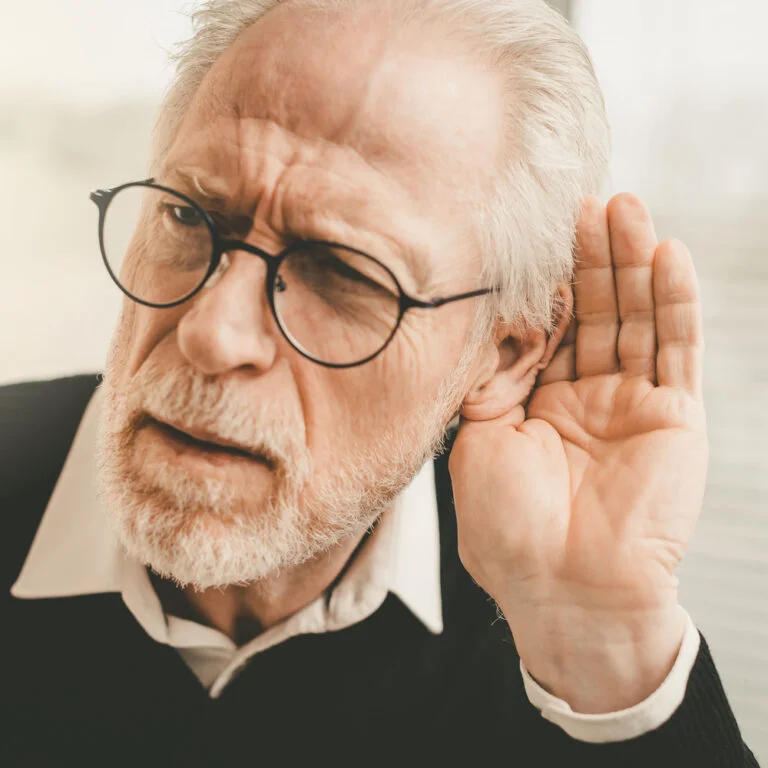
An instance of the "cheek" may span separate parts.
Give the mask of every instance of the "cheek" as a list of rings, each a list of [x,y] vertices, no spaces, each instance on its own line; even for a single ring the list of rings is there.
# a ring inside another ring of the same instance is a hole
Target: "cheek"
[[[294,371],[306,429],[307,446],[317,471],[334,473],[339,460],[351,460],[368,450],[382,432],[396,422],[402,408],[397,378],[393,371],[385,369],[374,360],[358,368],[334,370],[321,368],[309,369],[302,364]]]
[[[462,348],[460,329],[451,326],[452,318],[438,310],[423,312],[410,318],[406,317],[391,344],[391,348],[381,361],[382,368],[380,375],[382,379],[394,382],[395,395],[403,401],[420,401],[425,395],[434,394],[442,383],[451,373],[461,354]]]
[[[336,371],[328,371],[322,384],[315,391],[325,393],[322,405],[314,402],[306,409],[319,428],[322,422],[327,433],[334,435],[336,445],[361,445],[371,440],[373,436],[387,430],[414,410],[423,410],[439,391],[441,383],[450,375],[461,352],[460,345],[446,344],[436,326],[425,322],[426,328],[404,323],[386,350],[372,361],[359,367]]]
[[[186,309],[181,307],[175,309],[159,311],[139,305],[126,297],[113,337],[110,352],[110,366],[119,368],[118,375],[128,377],[134,376],[157,346],[172,333]]]

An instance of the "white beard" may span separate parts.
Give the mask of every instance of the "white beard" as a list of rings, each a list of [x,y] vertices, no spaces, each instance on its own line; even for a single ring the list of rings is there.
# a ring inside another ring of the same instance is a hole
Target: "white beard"
[[[99,491],[120,541],[130,556],[177,584],[202,589],[250,583],[278,575],[284,569],[295,567],[331,549],[350,536],[363,534],[431,456],[439,449],[447,423],[457,408],[457,392],[465,366],[455,368],[451,379],[416,417],[377,437],[365,452],[335,462],[333,476],[324,478],[312,477],[312,462],[306,447],[303,421],[299,413],[277,412],[274,403],[238,402],[236,390],[227,391],[219,380],[204,376],[190,368],[162,370],[147,362],[130,382],[130,394],[115,391],[117,352],[112,349],[107,364],[103,389],[104,402],[99,431]],[[145,409],[170,421],[206,426],[249,448],[259,449],[277,459],[272,492],[262,501],[249,503],[248,494],[221,481],[200,476],[168,462],[145,463],[134,447],[136,428]]]

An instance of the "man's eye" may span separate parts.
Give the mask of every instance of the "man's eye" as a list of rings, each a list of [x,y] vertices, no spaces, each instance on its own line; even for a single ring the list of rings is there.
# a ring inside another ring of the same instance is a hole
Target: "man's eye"
[[[340,259],[333,256],[328,256],[321,262],[325,268],[332,270],[339,276],[360,283],[377,284],[371,280],[359,271],[350,266]]]
[[[168,205],[166,208],[167,213],[178,223],[186,227],[190,227],[197,226],[202,223],[203,219],[199,211],[190,206]]]

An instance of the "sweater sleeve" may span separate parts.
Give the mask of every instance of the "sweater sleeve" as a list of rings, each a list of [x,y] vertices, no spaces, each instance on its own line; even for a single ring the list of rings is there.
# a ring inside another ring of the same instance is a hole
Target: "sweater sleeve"
[[[699,647],[687,683],[682,701],[667,720],[654,729],[624,740],[600,743],[592,743],[574,738],[558,725],[547,721],[540,743],[544,752],[542,765],[588,765],[594,768],[634,767],[675,768],[682,766],[693,768],[759,768],[755,756],[743,741],[734,715],[728,701],[705,638],[699,633]]]

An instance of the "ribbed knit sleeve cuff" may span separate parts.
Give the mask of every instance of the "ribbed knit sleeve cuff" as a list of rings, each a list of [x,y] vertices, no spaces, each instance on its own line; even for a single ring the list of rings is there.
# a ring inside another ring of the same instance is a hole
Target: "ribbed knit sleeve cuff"
[[[668,737],[674,737],[680,744],[692,747],[692,755],[700,755],[700,762],[693,761],[692,765],[716,765],[725,768],[759,768],[753,753],[744,743],[733,712],[731,708],[705,638],[700,634],[700,650],[692,670],[684,702],[670,721]]]
[[[546,725],[550,731],[542,745],[541,766],[588,765],[592,768],[649,768],[679,768],[684,765],[693,768],[758,768],[758,763],[750,749],[744,743],[705,638],[697,630],[698,652],[690,671],[682,700],[667,719],[651,730],[620,741],[588,741],[576,737],[590,734],[573,729],[572,722],[580,722],[583,729],[583,716],[571,714],[570,734],[561,723],[557,723],[551,717]],[[632,711],[608,714],[609,719]],[[637,705],[642,708],[647,701]]]

